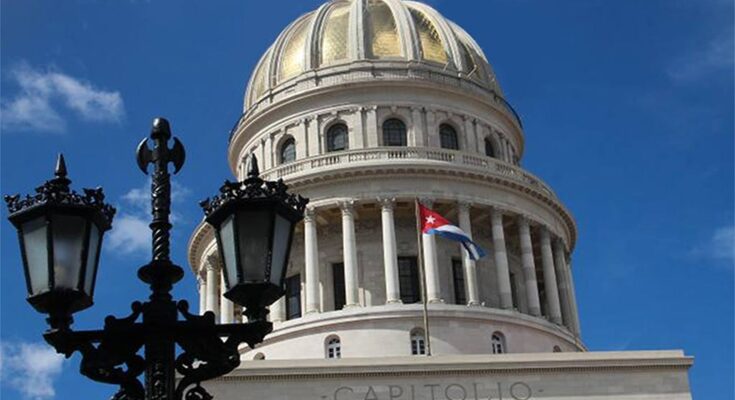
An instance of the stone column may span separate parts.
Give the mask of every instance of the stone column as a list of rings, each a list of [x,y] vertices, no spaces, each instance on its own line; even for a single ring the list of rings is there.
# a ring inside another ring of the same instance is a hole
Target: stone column
[[[572,272],[571,261],[567,261],[565,270],[567,274],[567,280],[569,284],[571,299],[571,305],[572,317],[571,319],[573,323],[572,331],[578,338],[581,333],[581,328],[578,311],[576,299],[576,294],[573,276]]]
[[[271,322],[284,322],[286,313],[285,306],[285,296],[282,296],[275,302],[270,306],[270,311],[269,316]]]
[[[572,330],[573,324],[571,318],[571,297],[569,291],[568,278],[565,270],[566,268],[564,244],[561,239],[557,238],[553,241],[553,253],[555,270],[558,282],[559,298],[561,306],[562,320],[565,326]]]
[[[522,267],[524,275],[529,312],[534,316],[540,316],[541,312],[538,287],[535,269],[535,264],[533,254],[529,223],[528,219],[523,216],[518,219],[522,263]]]
[[[540,238],[542,261],[544,280],[545,296],[548,307],[549,318],[553,323],[561,325],[562,321],[561,310],[557,282],[550,239],[550,233],[546,227],[542,225]]]
[[[443,302],[441,295],[437,256],[435,235],[422,234],[424,268],[426,283],[426,291],[427,301],[430,303],[439,303]],[[426,200],[422,200],[422,203],[427,207],[431,208],[434,204],[430,201]]]
[[[305,272],[306,302],[305,313],[312,313],[320,311],[319,291],[319,264],[318,253],[317,230],[316,213],[313,208],[308,207],[305,213],[304,220],[304,237],[305,259]]]
[[[226,288],[224,276],[224,270],[223,273],[220,274],[221,280],[220,279],[221,294],[220,305],[221,303],[220,322],[223,324],[232,323],[234,319],[234,303],[230,300],[224,297],[224,295]]]
[[[207,291],[206,278],[199,275],[197,278],[199,289],[199,309],[200,315],[204,314],[207,310]]]
[[[460,243],[460,251],[463,256],[462,260],[467,300],[467,305],[473,306],[480,305],[478,291],[476,265],[475,261],[471,259],[468,253]],[[465,202],[458,202],[459,227],[472,238],[472,233],[470,213],[470,204]]]
[[[344,274],[345,286],[345,307],[355,306],[359,306],[358,287],[357,255],[355,234],[354,217],[354,203],[351,201],[345,201],[340,204],[342,215],[343,253]]]
[[[384,270],[386,290],[386,303],[401,303],[400,293],[399,276],[397,261],[396,236],[395,232],[394,211],[394,199],[383,198],[378,200],[381,205],[381,211],[382,233]]]
[[[207,311],[211,311],[215,313],[216,321],[219,317],[220,312],[219,305],[219,262],[216,256],[210,256],[206,266],[207,273],[206,274],[206,282],[207,294],[206,307]]]
[[[506,309],[513,309],[513,304],[508,259],[504,234],[503,217],[502,211],[496,208],[491,208],[491,218],[494,258],[498,284],[498,290],[501,308]]]

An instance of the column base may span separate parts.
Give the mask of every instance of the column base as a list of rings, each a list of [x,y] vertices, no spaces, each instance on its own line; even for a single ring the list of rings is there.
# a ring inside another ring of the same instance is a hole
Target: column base
[[[389,300],[385,303],[388,304],[403,304],[402,300],[398,299],[394,300]]]
[[[445,303],[445,300],[443,299],[429,299],[428,302],[430,304],[441,304]]]
[[[469,307],[479,307],[483,306],[483,304],[479,302],[468,302],[467,305]]]

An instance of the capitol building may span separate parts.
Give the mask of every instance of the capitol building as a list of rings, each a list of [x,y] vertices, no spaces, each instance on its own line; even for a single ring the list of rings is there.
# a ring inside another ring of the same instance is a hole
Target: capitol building
[[[246,177],[248,159],[255,154],[265,180],[284,179],[290,190],[311,199],[303,222],[296,228],[286,280],[286,295],[269,307],[274,329],[257,348],[241,348],[241,366],[228,376],[204,383],[217,400],[253,399],[356,400],[641,399],[691,400],[688,371],[694,361],[680,350],[607,352],[588,351],[582,339],[573,273],[578,269],[595,266],[572,264],[578,231],[572,214],[549,185],[522,167],[525,143],[522,120],[507,101],[485,53],[465,30],[422,2],[397,0],[333,0],[291,22],[261,57],[248,82],[242,116],[231,133],[227,155],[230,168],[238,180]],[[212,311],[223,324],[242,319],[241,310],[222,295],[222,271],[212,227],[203,222],[195,230],[188,246],[188,262],[198,281],[201,312]],[[458,243],[417,231],[416,198],[468,233],[489,254],[474,262]],[[422,303],[421,260],[424,266],[426,314]]]

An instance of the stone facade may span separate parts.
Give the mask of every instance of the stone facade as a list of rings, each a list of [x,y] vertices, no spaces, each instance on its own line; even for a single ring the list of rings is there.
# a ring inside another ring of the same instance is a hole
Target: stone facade
[[[283,179],[291,189],[311,199],[304,222],[297,227],[288,272],[287,294],[269,308],[274,330],[257,349],[242,348],[242,367],[233,375],[207,385],[227,400],[247,396],[288,399],[570,399],[689,399],[687,372],[692,360],[679,352],[588,353],[582,339],[571,263],[578,232],[573,217],[551,187],[521,166],[525,143],[522,122],[505,98],[486,57],[468,33],[424,4],[400,0],[332,0],[288,26],[258,63],[246,91],[244,113],[231,132],[227,158],[234,176],[243,179],[249,158],[258,158],[264,179]],[[201,312],[213,311],[223,323],[241,319],[240,308],[222,297],[221,267],[211,227],[203,223],[194,232],[189,245],[189,263],[199,282]],[[415,205],[417,199],[459,226],[489,253],[475,262],[457,243],[418,232]],[[426,313],[419,297],[419,272],[425,281]]]

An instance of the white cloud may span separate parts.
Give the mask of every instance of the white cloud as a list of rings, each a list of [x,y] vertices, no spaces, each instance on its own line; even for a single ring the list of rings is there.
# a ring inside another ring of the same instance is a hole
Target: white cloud
[[[735,226],[727,226],[716,229],[710,240],[709,247],[710,248],[712,257],[730,262],[731,263],[735,262]]]
[[[728,31],[712,40],[708,43],[695,51],[680,58],[669,68],[667,72],[670,78],[677,82],[684,83],[696,81],[713,73],[722,72],[726,72],[731,73],[734,61],[734,45],[732,32]]]
[[[24,399],[35,400],[53,399],[56,393],[53,384],[56,377],[61,373],[64,357],[56,353],[54,349],[44,343],[4,342],[0,346],[0,377],[3,384],[11,387],[20,392]]]
[[[57,108],[61,107],[71,111],[83,120],[97,122],[118,122],[124,114],[124,107],[121,94],[116,91],[107,91],[96,88],[90,83],[56,71],[41,71],[23,64],[11,70],[10,77],[21,88],[14,98],[0,103],[0,123],[3,130],[31,130],[49,132],[63,132],[66,128],[66,122]]]
[[[122,214],[114,219],[113,223],[113,227],[109,235],[109,249],[122,254],[130,254],[149,250],[151,241],[149,228],[147,220],[140,216],[128,214]]]
[[[109,249],[122,254],[129,254],[150,251],[151,241],[151,233],[149,228],[151,207],[150,178],[143,187],[131,189],[121,197],[124,205],[117,208],[127,210],[114,219],[112,229],[109,236]],[[190,190],[176,182],[172,182],[172,191],[171,196],[172,202],[179,203],[189,195]],[[181,216],[174,212],[171,216],[171,222],[181,221]]]
[[[691,252],[694,256],[701,258],[707,258],[724,263],[731,268],[735,268],[735,225],[730,225],[715,229],[708,239],[708,240],[693,248]]]

